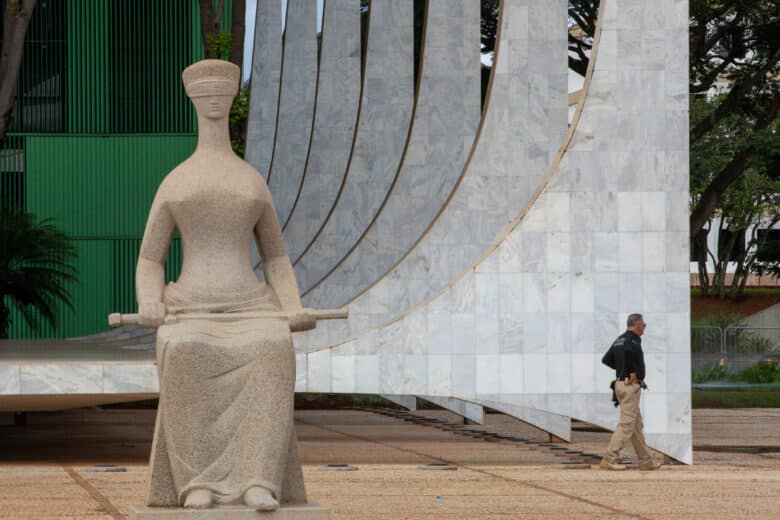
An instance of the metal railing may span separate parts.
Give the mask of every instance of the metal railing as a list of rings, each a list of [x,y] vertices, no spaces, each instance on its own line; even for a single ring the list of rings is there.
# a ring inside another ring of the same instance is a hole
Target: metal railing
[[[747,368],[765,362],[776,364],[780,362],[780,327],[759,327],[736,324],[725,327],[713,326],[691,326],[691,361],[694,383],[723,379],[739,374]]]

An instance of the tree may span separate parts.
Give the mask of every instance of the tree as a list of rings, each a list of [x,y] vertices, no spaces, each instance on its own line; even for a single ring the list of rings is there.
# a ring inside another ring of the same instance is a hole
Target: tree
[[[690,94],[704,95],[712,90],[717,82],[729,84],[728,91],[716,108],[704,118],[691,122],[691,145],[707,137],[724,118],[735,116],[743,118],[746,123],[733,137],[733,152],[720,171],[713,175],[708,186],[703,190],[692,208],[690,224],[692,237],[700,233],[705,223],[717,208],[721,197],[728,188],[745,174],[753,161],[768,149],[779,147],[777,132],[771,129],[780,109],[780,5],[777,0],[742,0],[722,3],[711,0],[692,0],[690,5],[691,23],[689,37],[690,59]]]
[[[742,295],[749,274],[769,267],[766,260],[769,246],[768,234],[760,229],[770,228],[780,221],[780,181],[775,168],[780,152],[777,147],[766,146],[745,159],[745,169],[740,178],[726,188],[719,198],[718,211],[706,221],[702,229],[694,235],[694,253],[698,264],[699,282],[703,295],[738,298]],[[720,119],[708,134],[691,144],[690,181],[691,202],[694,206],[712,183],[712,179],[719,174],[743,145],[736,137],[751,129],[752,122],[735,113]],[[719,109],[727,93],[709,100],[701,97],[694,99],[691,105],[691,120],[693,124],[708,118]],[[716,233],[717,250],[707,248],[707,235]],[[726,278],[728,266],[735,267],[731,281]],[[780,126],[776,121],[769,131],[776,132]],[[712,274],[708,270],[708,258],[713,268]],[[762,148],[761,143],[755,143],[756,148]]]
[[[589,53],[592,48],[599,5],[599,0],[569,0],[568,5],[569,26],[568,39],[568,48],[569,52],[568,63],[570,69],[584,77],[586,73],[589,61]]]
[[[31,214],[4,208],[0,214],[0,338],[7,338],[10,321],[10,304],[16,307],[31,328],[37,328],[36,313],[53,326],[57,324],[56,307],[58,302],[64,302],[69,308],[73,308],[67,284],[76,281],[77,270],[72,263],[76,257],[76,252],[66,236],[48,220],[37,222]]]
[[[243,53],[245,30],[245,0],[232,0],[231,32],[221,30],[224,11],[224,0],[216,0],[216,6],[214,0],[199,0],[201,19],[201,34],[204,51],[206,58],[228,60],[241,68],[243,63]]]
[[[0,56],[0,146],[4,141],[12,120],[14,108],[15,90],[21,64],[25,37],[29,22],[36,4],[36,0],[6,0],[3,13],[2,52]]]

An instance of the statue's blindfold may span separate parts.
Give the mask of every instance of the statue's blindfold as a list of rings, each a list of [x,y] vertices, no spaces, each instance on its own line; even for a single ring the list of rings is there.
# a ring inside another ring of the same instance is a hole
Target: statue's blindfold
[[[193,82],[186,86],[186,90],[189,97],[220,96],[235,96],[237,92],[237,85],[234,81],[224,80],[202,80],[200,81]]]

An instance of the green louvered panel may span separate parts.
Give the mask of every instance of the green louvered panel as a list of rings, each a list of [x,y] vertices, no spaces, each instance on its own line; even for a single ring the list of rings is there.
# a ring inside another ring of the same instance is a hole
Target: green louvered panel
[[[110,13],[108,0],[69,0],[67,4],[68,62],[68,101],[69,111],[68,132],[73,133],[106,133],[109,128],[108,98],[110,78],[108,52],[111,35],[109,29]]]
[[[28,136],[26,145],[27,209],[42,218],[52,217],[63,231],[73,237],[138,237],[142,235],[148,210],[155,192],[164,176],[193,152],[196,142],[196,136],[131,136],[84,137],[80,136],[64,137]]]
[[[42,320],[38,320],[38,330],[31,329],[18,311],[12,309],[9,337],[17,339],[52,338],[77,337],[107,330],[107,315],[112,312],[137,312],[134,287],[136,262],[141,239],[81,239],[72,241],[79,255],[76,265],[79,271],[79,282],[69,286],[74,308],[73,311],[63,304],[57,306],[58,325],[54,328]],[[172,243],[166,267],[166,281],[175,280],[180,270],[182,257],[179,239],[175,239]]]
[[[52,218],[60,228],[74,239],[78,252],[79,283],[71,289],[76,313],[63,306],[58,314],[61,324],[54,330],[45,326],[39,331],[33,333],[16,312],[12,316],[13,322],[10,333],[11,338],[68,337],[95,333],[106,329],[106,312],[129,312],[135,309],[134,286],[134,270],[148,211],[158,186],[167,173],[192,153],[196,143],[196,136],[175,136],[155,135],[99,137],[26,136],[26,209],[39,219]],[[181,266],[181,251],[179,240],[174,239],[166,268],[167,279],[175,279]]]
[[[168,132],[181,133],[194,131],[196,124],[194,112],[184,90],[181,80],[181,71],[194,61],[193,37],[199,38],[200,27],[193,26],[193,21],[199,10],[196,0],[114,0],[110,6],[111,15],[110,70],[111,118],[110,133],[147,133]]]

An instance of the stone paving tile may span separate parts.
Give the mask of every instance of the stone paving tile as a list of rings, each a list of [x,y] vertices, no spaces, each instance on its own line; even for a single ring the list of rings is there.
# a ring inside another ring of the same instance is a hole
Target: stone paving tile
[[[309,497],[333,509],[333,520],[445,519],[501,519],[564,518],[568,519],[677,518],[775,518],[780,507],[780,462],[770,454],[696,452],[697,466],[666,466],[657,472],[606,472],[595,469],[563,470],[556,465],[559,459],[538,451],[521,450],[507,445],[485,442],[365,412],[309,411],[297,415],[308,423],[297,423]],[[148,445],[144,453],[144,432],[149,435],[149,421],[133,421],[134,414],[123,412],[114,416],[130,422],[119,428],[110,421],[111,413],[84,411],[82,421],[70,414],[62,426],[55,415],[35,418],[32,437],[25,437],[25,428],[0,431],[0,477],[0,519],[114,519],[62,467],[68,466],[123,516],[131,505],[144,503],[146,491]],[[780,435],[750,421],[751,416],[765,418],[772,425],[774,413],[707,412],[697,440],[723,446],[731,439],[733,424],[742,421],[744,435],[748,437],[756,430],[764,445],[780,443]],[[458,465],[458,471],[420,471],[416,467],[440,457]],[[88,473],[85,468],[100,461],[121,464],[128,469],[123,473]],[[608,433],[576,432],[574,446],[585,436],[597,451],[603,449]],[[354,462],[359,471],[346,472],[321,471],[321,465],[331,462]],[[518,435],[508,418],[492,422]],[[62,439],[63,432],[75,442],[57,446],[52,442]],[[101,438],[97,446],[88,441]]]

